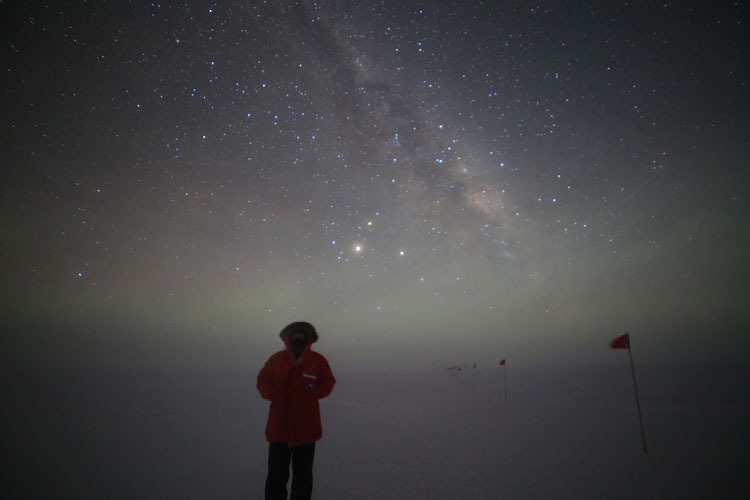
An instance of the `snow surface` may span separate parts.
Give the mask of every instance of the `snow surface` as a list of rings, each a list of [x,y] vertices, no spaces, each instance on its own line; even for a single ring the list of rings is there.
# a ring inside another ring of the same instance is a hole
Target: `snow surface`
[[[316,448],[314,499],[589,499],[748,498],[748,384],[742,367],[644,366],[637,370],[649,454],[643,453],[629,367],[622,365],[602,367],[508,367],[509,399],[504,401],[502,368],[495,366],[457,372],[441,368],[418,372],[335,372],[339,381],[331,397],[321,402],[325,435]],[[128,371],[6,374],[3,378],[3,499],[262,499],[267,447],[263,434],[268,406],[256,393],[255,368],[244,371]]]

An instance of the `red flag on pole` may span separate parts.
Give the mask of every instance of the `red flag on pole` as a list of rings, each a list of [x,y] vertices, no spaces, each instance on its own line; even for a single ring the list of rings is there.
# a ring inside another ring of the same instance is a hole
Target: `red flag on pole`
[[[506,365],[506,361],[507,360],[503,359],[499,361],[499,365],[501,366],[505,366]]]
[[[627,333],[614,339],[610,343],[610,347],[613,349],[630,349],[630,344],[629,333]]]
[[[610,347],[613,349],[628,349],[632,376],[633,377],[634,389],[639,420],[644,454],[647,453],[647,447],[643,425],[643,421],[641,413],[638,391],[635,374],[632,354],[629,335],[627,331],[624,335],[617,337],[610,342]]]

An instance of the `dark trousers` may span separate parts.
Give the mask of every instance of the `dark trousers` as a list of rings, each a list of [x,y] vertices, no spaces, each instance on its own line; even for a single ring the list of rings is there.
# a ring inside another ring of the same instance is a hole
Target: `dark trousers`
[[[290,500],[309,500],[312,494],[313,478],[312,471],[315,448],[315,443],[301,445],[289,448],[286,443],[269,442],[268,473],[265,485],[265,500],[287,500],[287,484],[289,476],[289,466],[292,465],[292,480]]]

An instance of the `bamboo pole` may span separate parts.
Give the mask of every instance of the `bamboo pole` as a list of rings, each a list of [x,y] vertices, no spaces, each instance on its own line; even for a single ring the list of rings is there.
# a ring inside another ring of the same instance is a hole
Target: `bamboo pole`
[[[630,343],[629,338],[628,339],[628,350],[630,362],[632,376],[633,378],[635,395],[639,420],[641,434],[644,454],[647,454],[647,447],[644,429],[642,416],[639,398],[636,378],[634,369],[634,365]]]

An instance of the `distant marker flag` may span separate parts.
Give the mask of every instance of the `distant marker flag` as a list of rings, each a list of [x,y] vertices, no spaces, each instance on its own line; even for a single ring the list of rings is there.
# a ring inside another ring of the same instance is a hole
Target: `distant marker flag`
[[[610,342],[610,347],[613,349],[630,349],[630,342],[629,333],[624,334],[624,335],[617,337]]]
[[[504,368],[504,398],[507,403],[507,374],[506,359],[501,359],[498,364]]]
[[[639,399],[638,392],[631,347],[629,334],[627,331],[625,334],[617,337],[610,342],[610,347],[613,349],[627,349],[628,351],[634,387],[635,396],[639,420],[644,454],[647,453],[647,447]]]

